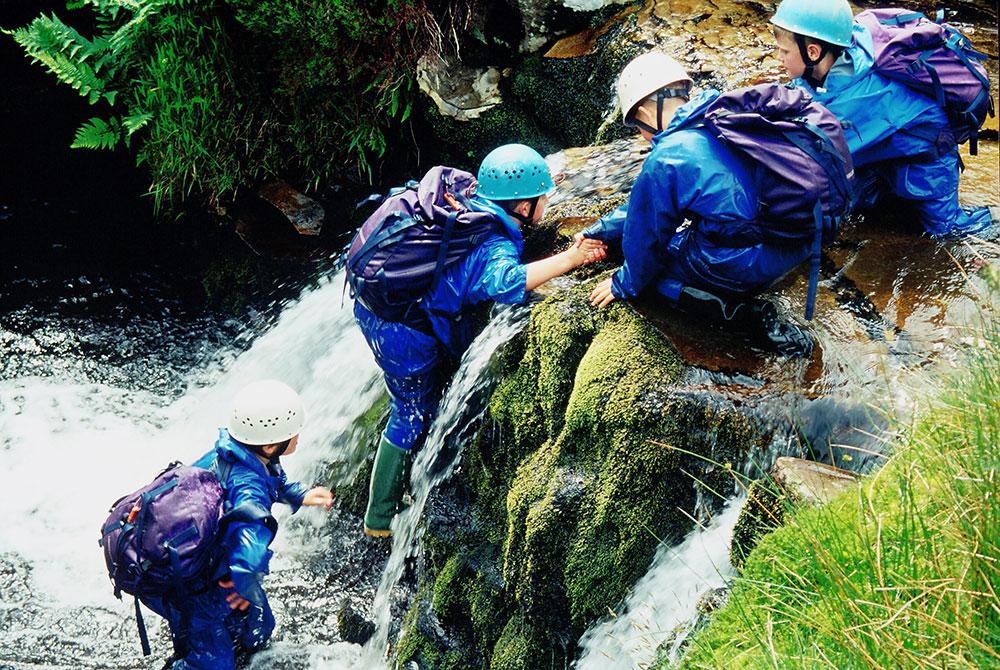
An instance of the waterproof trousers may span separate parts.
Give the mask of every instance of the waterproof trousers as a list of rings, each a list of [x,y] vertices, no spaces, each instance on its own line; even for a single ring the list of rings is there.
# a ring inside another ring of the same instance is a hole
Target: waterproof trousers
[[[874,163],[858,169],[856,209],[860,211],[895,206],[886,201],[893,195],[903,200],[914,210],[916,217],[927,232],[932,236],[954,238],[986,231],[991,226],[991,215],[986,207],[963,207],[959,205],[958,191],[960,168],[958,152],[954,151],[929,162],[907,162],[899,160],[891,160]]]
[[[726,297],[751,297],[780,279],[810,256],[810,244],[777,245],[761,243],[738,247],[728,247],[712,243],[708,237],[688,227],[676,233],[668,246],[665,266],[655,288],[673,304],[677,305],[681,289],[689,287]]]
[[[236,651],[247,651],[267,644],[276,623],[266,599],[262,607],[251,604],[247,611],[231,610],[225,596],[231,591],[214,585],[206,592],[189,597],[186,603],[186,608],[189,619],[185,622],[184,609],[179,604],[166,599],[143,599],[143,603],[153,611],[167,619],[178,659],[173,662],[172,670],[234,670]]]
[[[355,318],[368,343],[383,374],[390,399],[390,414],[384,434],[385,439],[400,449],[409,450],[419,447],[436,411],[439,399],[441,354],[440,346],[435,338],[399,323],[383,321],[356,301],[355,306]]]

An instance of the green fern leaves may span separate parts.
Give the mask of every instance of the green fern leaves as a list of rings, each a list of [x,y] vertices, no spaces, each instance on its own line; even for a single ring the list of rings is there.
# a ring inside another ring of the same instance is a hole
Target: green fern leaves
[[[45,65],[60,80],[77,90],[93,104],[104,97],[110,105],[114,103],[115,91],[106,89],[106,81],[115,74],[111,67],[112,61],[108,41],[101,39],[89,40],[54,16],[50,17],[39,16],[28,27],[14,31],[13,37],[25,50],[31,58]]]
[[[74,148],[111,149],[118,143],[122,136],[122,127],[117,118],[113,117],[108,121],[98,118],[92,118],[86,122],[77,130],[75,138],[70,147]]]

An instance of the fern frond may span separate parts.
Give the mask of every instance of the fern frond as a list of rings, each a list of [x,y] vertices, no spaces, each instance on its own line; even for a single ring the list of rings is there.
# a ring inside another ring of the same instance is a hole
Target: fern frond
[[[86,122],[77,130],[75,138],[70,147],[74,148],[110,149],[117,145],[122,138],[123,130],[121,122],[113,116],[109,121],[98,118],[92,118]]]
[[[93,104],[102,97],[106,98],[113,103],[113,93],[106,90],[106,80],[99,73],[101,69],[109,80],[114,74],[114,63],[105,58],[108,47],[104,40],[92,41],[87,39],[53,15],[51,18],[43,16],[38,17],[26,28],[19,29],[14,32],[14,38],[25,50],[32,59],[45,65],[60,80],[77,90]]]
[[[152,113],[145,112],[139,114],[127,116],[122,119],[122,124],[127,131],[129,135],[134,133],[146,125],[153,117]]]

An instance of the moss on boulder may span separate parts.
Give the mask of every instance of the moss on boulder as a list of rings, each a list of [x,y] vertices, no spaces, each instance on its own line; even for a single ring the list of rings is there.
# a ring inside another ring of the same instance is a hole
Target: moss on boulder
[[[735,481],[728,463],[740,463],[749,449],[762,447],[760,431],[740,409],[711,396],[680,391],[679,384],[688,367],[653,326],[622,302],[597,311],[587,302],[592,280],[550,296],[533,309],[530,325],[501,354],[497,369],[503,378],[492,395],[488,414],[464,456],[459,484],[473,502],[470,526],[461,538],[436,541],[429,522],[429,566],[422,582],[426,591],[409,617],[399,659],[418,660],[422,668],[452,667],[459,649],[475,649],[484,655],[468,667],[487,667],[491,670],[561,666],[575,659],[577,639],[587,627],[617,605],[648,565],[661,541],[676,541],[689,528],[699,480],[723,491]]]
[[[780,494],[773,483],[767,480],[755,480],[749,487],[747,500],[743,506],[733,530],[730,548],[730,561],[737,570],[743,569],[746,558],[757,545],[762,537],[781,526],[784,520],[787,502],[784,495]]]

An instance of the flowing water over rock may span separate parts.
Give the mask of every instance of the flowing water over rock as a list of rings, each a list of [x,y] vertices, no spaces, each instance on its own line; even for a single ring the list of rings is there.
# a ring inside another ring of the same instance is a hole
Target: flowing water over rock
[[[130,603],[114,600],[96,542],[99,525],[114,498],[145,483],[172,459],[191,461],[210,447],[232,394],[248,380],[280,376],[302,392],[308,415],[302,449],[285,463],[291,477],[310,483],[345,483],[356,473],[365,448],[358,417],[377,413],[384,393],[379,373],[342,297],[342,278],[334,276],[275,309],[279,318],[253,312],[236,321],[214,317],[186,305],[174,277],[137,272],[125,278],[82,271],[71,277],[23,278],[5,286],[0,321],[0,503],[8,514],[0,533],[0,668],[159,668],[170,649],[167,632],[155,615],[148,615],[155,655],[142,659]],[[819,345],[811,360],[791,361],[761,352],[648,300],[634,306],[680,354],[687,367],[665,386],[686,412],[739,410],[766,439],[742,466],[746,473],[767,468],[776,457],[813,444],[815,457],[859,470],[880,460],[877,443],[858,437],[872,428],[872,407],[906,416],[927,369],[952,363],[951,343],[966,336],[963,324],[975,317],[977,269],[1000,261],[997,245],[977,240],[938,243],[922,237],[906,220],[851,220],[824,257],[816,315],[809,328]],[[425,534],[467,533],[471,511],[460,479],[487,461],[467,462],[466,443],[493,390],[493,353],[524,325],[524,310],[505,310],[487,328],[456,377],[416,470],[413,508],[401,517],[393,548],[360,538],[360,518],[350,510],[283,512],[267,589],[278,623],[273,646],[253,659],[250,668],[386,669],[399,644],[404,613],[423,598],[417,591],[426,568]],[[606,620],[589,619],[584,637],[562,641],[562,659],[580,656],[579,669],[638,667],[650,660],[676,627],[684,628],[705,590],[723,583],[730,570],[725,548],[736,504],[720,509],[699,498],[683,510],[708,527],[675,546],[662,545],[646,574]],[[699,84],[735,86],[778,76],[763,5],[725,0],[672,0],[648,3],[640,10],[633,39],[647,45],[666,43],[696,72]],[[649,148],[643,142],[626,138],[601,147],[568,149],[550,159],[566,179],[554,199],[550,221],[571,232],[623,201]],[[980,156],[966,157],[961,196],[965,204],[997,204],[998,148],[993,140],[980,143]],[[801,269],[767,293],[786,319],[801,321],[807,280]],[[486,601],[510,617],[503,580],[523,576],[495,567],[501,561],[484,549],[469,561],[501,595]],[[551,497],[570,510],[594,482],[569,469],[558,471]],[[349,643],[337,616],[346,607],[376,625],[367,646]],[[712,444],[725,432],[717,425],[694,425],[699,439]],[[431,634],[447,639],[450,633],[435,614],[420,621]],[[996,28],[976,27],[977,43],[996,51]],[[654,388],[642,401],[661,403],[663,388]],[[529,517],[544,506],[523,504]],[[571,290],[574,279],[552,284]],[[0,223],[12,226],[6,207]]]

